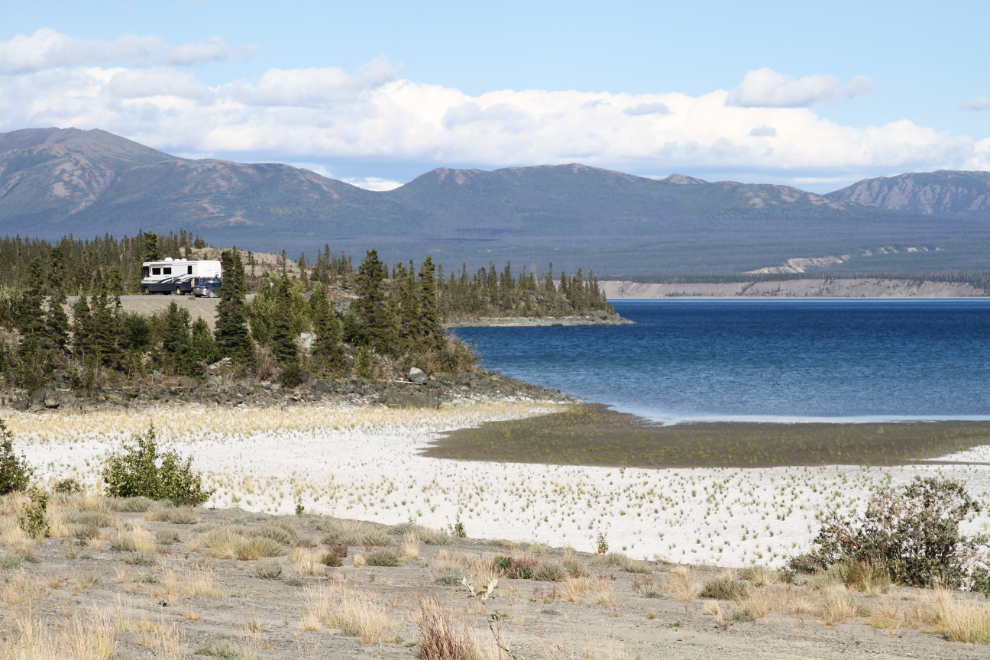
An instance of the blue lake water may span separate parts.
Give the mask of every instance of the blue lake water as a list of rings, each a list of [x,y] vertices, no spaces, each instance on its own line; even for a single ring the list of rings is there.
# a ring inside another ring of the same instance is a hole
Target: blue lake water
[[[638,325],[597,327],[465,328],[456,332],[477,347],[487,368],[656,420],[843,421],[964,419],[990,420],[990,300],[698,300],[616,301],[615,310]]]

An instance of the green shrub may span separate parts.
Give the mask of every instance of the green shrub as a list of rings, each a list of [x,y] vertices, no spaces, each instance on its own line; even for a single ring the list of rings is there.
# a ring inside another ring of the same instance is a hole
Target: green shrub
[[[371,566],[386,567],[396,567],[400,564],[399,559],[395,553],[391,550],[381,549],[371,553],[367,556],[366,561],[367,565]]]
[[[457,586],[461,585],[466,576],[460,567],[447,565],[440,568],[434,581],[437,584],[445,586]]]
[[[745,582],[723,577],[709,581],[705,584],[700,593],[700,598],[719,600],[738,600],[746,597],[749,592],[749,585]]]
[[[559,562],[553,561],[548,561],[539,565],[533,570],[532,579],[539,581],[544,581],[557,582],[564,581],[568,576],[568,572]]]
[[[13,433],[7,430],[4,420],[0,418],[0,495],[5,495],[12,492],[26,490],[34,471],[27,463],[23,453],[20,457],[13,452]]]
[[[145,497],[155,500],[171,500],[174,504],[197,506],[208,500],[214,490],[203,490],[201,474],[192,470],[190,457],[183,463],[175,450],[159,452],[153,424],[146,433],[133,436],[134,444],[124,444],[121,452],[109,456],[103,471],[103,478],[107,486],[108,494],[115,497]]]
[[[826,518],[814,542],[816,547],[811,553],[793,558],[789,563],[791,570],[809,572],[828,569],[839,564],[846,564],[847,570],[857,573],[846,576],[855,582],[867,565],[872,572],[885,572],[891,581],[900,585],[924,587],[939,585],[951,588],[966,586],[981,588],[981,576],[986,574],[986,566],[967,567],[968,560],[987,551],[987,536],[967,538],[959,532],[959,523],[980,510],[980,505],[970,497],[959,482],[941,478],[917,478],[898,493],[888,488],[878,491],[871,500],[861,520],[853,522],[833,513]]]
[[[74,494],[82,491],[82,486],[75,478],[66,478],[55,483],[53,489],[55,493],[64,494]]]
[[[29,535],[39,541],[42,540],[49,535],[50,527],[45,517],[49,496],[46,492],[38,488],[33,488],[28,492],[31,502],[25,510],[25,515],[19,519],[19,523],[22,529]]]
[[[424,528],[420,528],[417,532],[417,538],[423,543],[427,545],[438,545],[443,546],[452,544],[453,540],[449,534],[442,530]]]
[[[152,510],[146,519],[157,522],[163,522],[173,524],[197,524],[200,520],[193,511],[187,508],[164,508],[162,509]]]
[[[255,576],[262,579],[275,580],[280,580],[283,576],[283,568],[282,564],[276,561],[263,561],[258,564],[255,570]]]
[[[386,547],[394,545],[394,539],[383,529],[376,528],[363,535],[361,541],[361,545],[368,547]]]

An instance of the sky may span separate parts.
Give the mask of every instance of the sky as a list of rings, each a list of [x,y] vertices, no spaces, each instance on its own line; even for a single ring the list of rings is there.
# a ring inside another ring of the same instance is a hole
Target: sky
[[[31,2],[0,0],[0,132],[49,126],[103,129],[178,156],[292,164],[371,189],[391,189],[437,167],[484,169],[575,162],[656,178],[678,173],[706,179],[793,185],[814,192],[829,192],[865,178],[939,169],[990,170],[990,49],[986,38],[990,3],[965,1],[694,2],[528,2],[481,0],[470,2],[262,2],[250,0]]]

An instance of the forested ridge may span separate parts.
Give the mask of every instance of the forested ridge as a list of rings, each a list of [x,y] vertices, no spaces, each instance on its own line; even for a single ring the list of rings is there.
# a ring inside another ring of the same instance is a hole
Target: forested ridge
[[[372,249],[356,269],[347,254],[334,255],[327,244],[311,264],[303,253],[294,263],[284,253],[259,255],[234,249],[218,250],[182,230],[164,237],[144,232],[138,238],[79,240],[70,237],[56,244],[7,238],[0,243],[4,256],[0,302],[0,378],[5,387],[33,389],[47,385],[94,391],[112,382],[152,375],[199,378],[214,364],[239,377],[279,378],[285,386],[294,386],[307,374],[328,378],[357,377],[374,380],[395,378],[415,366],[427,373],[454,375],[477,368],[477,358],[472,350],[442,328],[444,319],[454,317],[572,315],[591,310],[612,311],[592,274],[560,275],[558,287],[551,267],[541,279],[528,267],[514,276],[511,266],[482,268],[469,278],[466,267],[445,279],[429,256],[417,268],[413,261],[387,266]],[[140,290],[140,263],[160,259],[168,253],[189,257],[220,257],[224,278],[214,331],[201,317],[192,323],[190,313],[173,302],[164,311],[148,316],[124,310],[120,296]],[[257,292],[250,302],[246,297],[251,289]],[[69,307],[68,296],[79,296]]]

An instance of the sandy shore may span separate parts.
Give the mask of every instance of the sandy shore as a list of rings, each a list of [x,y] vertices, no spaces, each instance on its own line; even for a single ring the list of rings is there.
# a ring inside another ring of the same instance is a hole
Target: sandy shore
[[[905,484],[918,475],[939,474],[962,480],[972,494],[985,501],[990,490],[990,447],[978,446],[942,457],[946,463],[873,467],[852,465],[686,468],[640,468],[449,460],[422,455],[445,433],[493,421],[521,419],[560,409],[548,404],[504,403],[456,406],[417,411],[319,406],[280,409],[232,410],[193,407],[56,416],[5,414],[21,448],[43,478],[74,476],[91,484],[97,481],[103,457],[123,439],[153,421],[161,436],[191,456],[217,492],[211,506],[237,505],[249,511],[288,514],[299,504],[314,513],[393,524],[411,520],[426,526],[446,527],[460,517],[472,537],[540,542],[591,552],[599,532],[605,535],[611,547],[637,558],[660,558],[676,562],[738,567],[754,563],[781,565],[787,557],[806,550],[818,529],[817,518],[824,510],[861,511],[872,490],[884,484]],[[986,513],[966,524],[973,533],[990,523]]]

